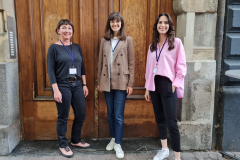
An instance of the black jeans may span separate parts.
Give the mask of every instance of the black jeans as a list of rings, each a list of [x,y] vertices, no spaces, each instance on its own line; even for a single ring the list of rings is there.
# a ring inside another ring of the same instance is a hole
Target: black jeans
[[[62,103],[60,103],[56,102],[58,112],[57,125],[56,125],[59,144],[59,148],[64,148],[68,146],[68,142],[66,137],[67,127],[67,123],[70,109],[70,105],[72,105],[75,117],[73,123],[71,135],[71,142],[75,144],[79,143],[81,140],[80,135],[81,137],[81,131],[85,117],[86,117],[86,110],[85,97],[83,91],[82,85],[80,80],[77,81],[73,83],[70,83],[66,81],[61,81],[63,82],[58,83],[58,87],[62,95]]]
[[[172,83],[170,79],[166,77],[158,75],[155,75],[154,82],[155,80],[155,91],[150,91],[150,94],[154,110],[156,122],[157,123],[160,137],[161,140],[167,139],[167,128],[168,128],[171,140],[171,147],[174,151],[179,152],[180,152],[180,135],[179,130],[177,124],[177,97],[176,88],[173,94],[172,89]]]

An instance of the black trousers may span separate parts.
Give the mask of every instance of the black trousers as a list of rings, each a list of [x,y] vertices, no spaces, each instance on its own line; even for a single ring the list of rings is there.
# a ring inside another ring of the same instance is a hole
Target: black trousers
[[[156,122],[158,127],[160,138],[161,140],[167,139],[167,128],[168,128],[170,136],[171,142],[171,147],[174,151],[179,152],[180,152],[180,135],[179,130],[177,124],[177,96],[176,89],[173,94],[172,89],[172,83],[170,79],[166,77],[158,75],[155,75],[155,80],[154,78],[155,84],[155,91],[150,91],[150,94],[154,110]]]
[[[86,117],[86,110],[85,97],[83,91],[82,85],[80,80],[77,81],[73,83],[70,83],[66,81],[58,82],[58,87],[62,95],[62,103],[60,103],[56,102],[58,113],[57,123],[56,126],[59,144],[59,148],[64,148],[68,146],[68,141],[66,137],[67,127],[67,123],[70,109],[70,105],[72,105],[75,117],[73,122],[71,136],[71,142],[75,144],[79,143],[81,140],[80,135],[81,137],[81,131],[85,117]]]

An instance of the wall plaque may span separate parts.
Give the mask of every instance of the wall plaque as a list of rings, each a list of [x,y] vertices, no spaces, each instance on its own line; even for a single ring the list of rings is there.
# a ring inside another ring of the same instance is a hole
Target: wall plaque
[[[13,17],[7,16],[7,21],[8,31],[9,43],[9,47],[10,59],[15,59],[16,57],[16,40],[15,42],[16,38],[16,31],[15,27],[16,27],[15,19]]]

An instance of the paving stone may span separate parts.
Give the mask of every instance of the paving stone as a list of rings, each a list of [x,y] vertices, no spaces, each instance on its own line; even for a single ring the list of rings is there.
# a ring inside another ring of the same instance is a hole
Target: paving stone
[[[238,158],[240,158],[240,152],[231,152]]]
[[[105,154],[104,156],[103,154],[104,160],[118,160],[118,159],[115,154]]]
[[[9,157],[9,160],[23,160],[24,158],[25,157],[21,157],[17,156],[19,157]],[[0,160],[3,160],[1,158],[0,156]],[[7,159],[6,158],[6,160],[7,160]]]
[[[89,156],[84,155],[86,156],[80,155],[74,155],[73,158],[75,160],[83,160],[83,159],[87,160],[85,159],[90,160],[89,157]],[[72,158],[71,157],[71,159],[72,159]]]
[[[169,157],[165,160],[175,160],[175,156],[173,155],[169,155]]]
[[[91,160],[105,160],[105,156],[103,155],[90,155],[89,158]]]
[[[76,160],[94,160],[90,158],[90,155],[75,155],[74,158]]]
[[[189,152],[182,152],[181,155],[181,160],[196,160],[195,155],[193,153]]]
[[[155,155],[156,154],[152,152],[148,152],[150,153],[144,155],[146,159],[147,160],[152,160]]]
[[[0,160],[10,160],[10,158],[3,156],[2,157],[1,155]]]
[[[145,153],[140,153],[142,154],[132,154],[131,156],[131,160],[146,160],[147,159],[145,155],[143,154]]]
[[[45,160],[45,157],[29,157],[29,160]]]
[[[54,156],[47,156],[49,157],[45,156],[44,157],[45,159],[43,160],[54,160]]]
[[[217,160],[226,160],[226,158],[220,157],[219,156]]]
[[[9,160],[29,160],[29,157],[17,156],[15,157],[10,157]],[[6,158],[6,160],[7,160],[7,159]]]
[[[217,160],[218,155],[219,156],[223,156],[218,152],[208,152],[209,158],[213,160]]]
[[[194,152],[192,153],[201,157],[205,160],[207,158],[209,158],[209,156],[208,152]]]

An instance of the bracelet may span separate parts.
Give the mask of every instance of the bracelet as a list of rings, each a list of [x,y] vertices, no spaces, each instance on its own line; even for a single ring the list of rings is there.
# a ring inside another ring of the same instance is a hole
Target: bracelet
[[[87,86],[87,84],[83,84],[83,86]]]

